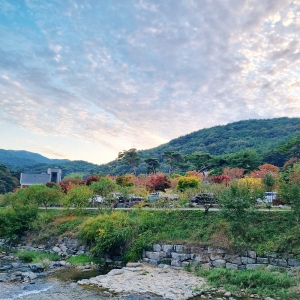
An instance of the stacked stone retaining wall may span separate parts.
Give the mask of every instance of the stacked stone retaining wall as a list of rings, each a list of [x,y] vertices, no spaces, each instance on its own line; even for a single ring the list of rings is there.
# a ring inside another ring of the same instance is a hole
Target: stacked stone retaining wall
[[[262,255],[258,255],[255,251],[246,250],[238,254],[233,254],[226,250],[221,248],[215,248],[207,246],[197,247],[188,247],[184,245],[162,244],[154,244],[152,251],[143,251],[143,261],[158,266],[166,264],[176,267],[182,267],[190,265],[197,266],[201,266],[201,268],[208,269],[215,267],[227,268],[237,270],[261,268],[259,267],[276,268],[280,267],[287,268],[300,267],[300,260],[294,258],[293,254],[282,254],[274,253]]]

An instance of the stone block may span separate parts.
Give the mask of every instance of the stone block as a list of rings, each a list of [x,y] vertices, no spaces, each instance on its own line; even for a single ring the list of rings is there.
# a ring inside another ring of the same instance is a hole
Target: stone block
[[[181,263],[182,267],[191,265],[191,262],[188,261],[184,261]]]
[[[219,260],[216,260],[211,263],[213,267],[220,268],[225,268],[226,264],[226,261],[222,259],[217,259]]]
[[[179,253],[183,253],[184,251],[184,246],[182,245],[174,245],[174,250]]]
[[[154,244],[153,247],[153,251],[155,252],[159,252],[163,249],[162,248],[160,244]]]
[[[249,251],[248,249],[248,257],[255,259],[257,256],[255,251]]]
[[[257,263],[260,264],[268,264],[269,263],[269,259],[267,258],[257,257]]]
[[[262,268],[266,266],[263,264],[247,264],[246,267],[247,270],[251,270],[259,268]]]
[[[216,251],[216,253],[221,254],[226,254],[226,250],[221,248],[217,248]]]
[[[241,257],[242,263],[243,264],[247,265],[248,264],[255,264],[256,263],[256,259],[251,258],[247,257]]]
[[[238,268],[238,270],[245,270],[246,269],[246,265],[239,265]]]
[[[191,255],[189,254],[181,254],[174,252],[172,252],[171,255],[172,255],[172,259],[182,261],[187,260],[191,258]]]
[[[300,260],[292,259],[288,259],[288,265],[294,267],[299,267],[300,265]]]
[[[148,263],[154,265],[158,265],[158,261],[153,259],[149,259]]]
[[[224,259],[228,262],[234,264],[242,264],[242,261],[240,256],[236,255],[225,255],[225,258]]]
[[[218,260],[223,259],[223,256],[219,254],[215,253],[211,253],[210,255],[210,259],[213,260]]]
[[[172,260],[171,262],[171,266],[180,267],[181,267],[181,262],[178,260]]]
[[[191,255],[191,257],[195,262],[199,262],[204,263],[210,262],[210,260],[208,256],[204,254],[195,254]]]
[[[143,258],[143,260],[142,258],[143,262],[149,263],[149,258]]]
[[[171,253],[174,249],[174,245],[170,245],[166,244],[168,245],[162,245],[162,250],[167,253]]]
[[[159,260],[161,258],[160,253],[161,252],[156,252],[146,251],[146,257],[152,260]]]
[[[270,259],[270,264],[280,267],[287,267],[288,263],[287,265],[287,260],[283,259]]]
[[[227,269],[238,270],[238,266],[240,266],[238,264],[228,263],[227,261],[226,266]]]

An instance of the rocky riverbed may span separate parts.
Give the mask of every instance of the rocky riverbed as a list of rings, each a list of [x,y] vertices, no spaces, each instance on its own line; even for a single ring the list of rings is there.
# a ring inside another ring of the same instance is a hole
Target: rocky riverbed
[[[45,263],[30,264],[22,262],[12,254],[6,255],[1,253],[0,258],[0,300],[13,300],[17,299],[32,300],[54,300],[77,299],[102,300],[106,299],[119,300],[141,300],[145,299],[152,300],[174,299],[178,300],[189,299],[230,299],[232,300],[241,298],[234,297],[226,291],[213,289],[203,292],[205,280],[192,274],[178,267],[173,267],[166,265],[161,265],[158,267],[145,263],[129,263],[125,268],[109,270],[108,274],[106,270],[98,270],[94,264],[87,264],[73,267],[65,261],[48,262],[45,268]]]

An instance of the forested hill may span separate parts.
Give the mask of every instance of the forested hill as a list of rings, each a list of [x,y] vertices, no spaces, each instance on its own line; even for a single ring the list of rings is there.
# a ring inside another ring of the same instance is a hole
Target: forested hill
[[[226,159],[226,155],[231,155],[247,149],[253,149],[258,153],[261,161],[276,164],[280,166],[286,158],[279,155],[275,150],[281,145],[287,142],[296,136],[300,136],[300,118],[275,118],[273,119],[240,121],[222,126],[216,126],[211,128],[203,129],[175,139],[167,143],[152,149],[139,151],[137,152],[142,159],[137,169],[138,173],[146,173],[147,166],[143,159],[150,158],[158,158],[160,165],[157,170],[167,172],[168,166],[162,156],[165,151],[172,151],[180,153],[183,157],[186,155],[196,153],[208,153],[211,155],[221,157]],[[5,164],[10,170],[19,170],[32,173],[36,173],[45,172],[48,167],[60,167],[63,171],[63,176],[72,172],[80,172],[88,174],[99,173],[115,175],[119,175],[132,172],[132,169],[121,162],[114,161],[100,166],[83,161],[52,160],[35,153],[24,151],[0,150],[0,163]],[[196,167],[190,164],[190,168]]]
[[[213,155],[218,155],[236,152],[247,149],[255,149],[259,154],[270,150],[287,141],[292,137],[300,135],[300,118],[273,118],[275,119],[251,120],[246,120],[228,124],[224,126],[217,126],[210,128],[200,130],[172,140],[170,142],[149,150],[141,151],[141,155],[147,157],[157,156],[167,150],[171,150],[179,152],[183,155],[199,152],[209,153]]]
[[[171,151],[178,152],[183,156],[195,153],[208,153],[215,156],[221,156],[233,154],[248,149],[253,149],[258,153],[262,162],[268,162],[281,166],[287,158],[280,155],[276,152],[279,146],[287,142],[292,138],[296,136],[300,136],[300,118],[280,118],[253,120],[248,120],[231,123],[223,126],[217,126],[210,128],[200,130],[172,140],[170,142],[154,148],[147,150],[138,151],[139,155],[142,159],[149,158],[158,158],[161,164],[158,170],[166,171],[167,167],[163,160],[162,155],[165,151]],[[129,167],[115,162],[100,166],[103,173],[108,173],[113,175],[126,173],[131,171]],[[144,173],[147,167],[145,163],[141,163],[138,168],[138,172]]]

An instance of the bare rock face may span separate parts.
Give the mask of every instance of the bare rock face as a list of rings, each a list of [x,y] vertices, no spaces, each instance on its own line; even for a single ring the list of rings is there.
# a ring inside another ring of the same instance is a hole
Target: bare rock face
[[[82,280],[78,282],[80,285],[89,284],[96,285],[100,287],[109,289],[110,292],[126,295],[139,294],[153,294],[166,299],[181,300],[188,299],[194,296],[202,294],[201,289],[205,282],[203,279],[185,271],[181,268],[179,269],[168,266],[167,268],[157,268],[147,264],[138,264],[135,268],[133,263],[128,263],[130,267],[126,267],[122,269],[115,269],[111,271],[106,275],[102,275],[86,280]]]

